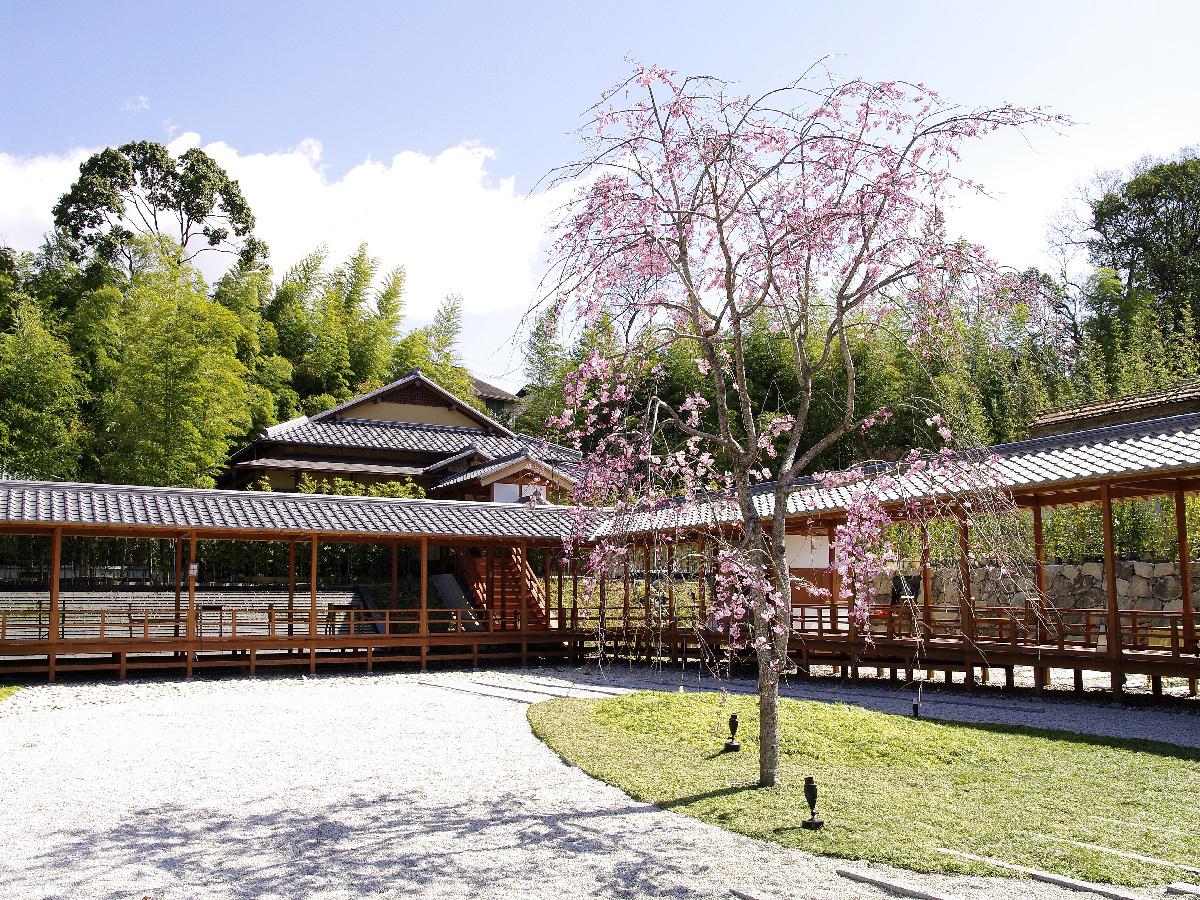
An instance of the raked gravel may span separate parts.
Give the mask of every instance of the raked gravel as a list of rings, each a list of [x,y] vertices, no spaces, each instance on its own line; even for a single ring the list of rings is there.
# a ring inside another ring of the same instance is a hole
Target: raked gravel
[[[552,670],[504,671],[71,684],[28,687],[0,705],[0,898],[329,898],[552,898],[607,897],[731,898],[731,888],[757,898],[875,898],[887,893],[837,876],[835,868],[849,865],[967,900],[988,898],[1079,899],[1084,895],[1026,881],[928,876],[816,857],[746,838],[639,802],[561,762],[530,733],[526,705],[549,696],[601,696],[639,687],[694,688],[695,678],[648,670]],[[1006,721],[1198,743],[1200,717],[1189,711],[1125,710],[1071,702],[948,695],[927,698],[926,714],[971,720]],[[788,691],[821,699],[842,699],[899,712],[908,707],[908,693],[884,687],[846,689],[812,683]]]

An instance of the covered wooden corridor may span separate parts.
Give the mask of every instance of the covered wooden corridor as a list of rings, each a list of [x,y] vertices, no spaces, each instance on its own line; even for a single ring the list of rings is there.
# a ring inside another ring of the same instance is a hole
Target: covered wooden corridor
[[[233,669],[251,673],[270,667],[471,665],[498,659],[521,663],[596,658],[711,664],[729,655],[711,614],[713,560],[709,526],[676,520],[668,508],[643,521],[621,566],[590,586],[562,549],[578,512],[568,507],[8,481],[0,483],[0,533],[35,536],[49,547],[44,587],[0,592],[0,677],[100,673],[125,678],[130,672]],[[1200,672],[1186,498],[1200,489],[1200,416],[1180,416],[991,448],[1008,492],[1032,519],[1033,582],[1029,590],[998,598],[974,585],[967,517],[958,517],[961,591],[952,603],[936,596],[928,547],[893,602],[874,602],[865,628],[855,627],[837,590],[816,599],[799,590],[793,596],[792,654],[799,668],[830,664],[852,679],[869,666],[911,680],[918,673],[1013,681],[1014,667],[1032,667],[1039,690],[1051,669],[1070,670],[1081,687],[1084,671],[1107,673],[1112,690],[1120,693],[1126,675],[1148,675],[1157,691],[1166,677],[1187,679],[1194,692]],[[1174,501],[1180,591],[1176,608],[1142,609],[1119,578],[1113,509],[1121,500],[1164,496]],[[1101,511],[1103,605],[1059,608],[1049,601],[1043,528],[1047,510],[1092,503]],[[65,539],[156,539],[171,548],[170,583],[142,593],[117,587],[91,595],[63,583]],[[287,570],[268,591],[217,586],[203,580],[206,542],[252,542],[286,547]],[[788,532],[819,549],[793,571],[810,582],[834,584],[829,564],[846,499],[835,490],[812,490],[787,508]],[[391,555],[389,596],[370,598],[320,576],[321,554],[345,545],[368,545]],[[401,590],[400,556],[416,561],[414,582]],[[461,598],[441,595],[446,578],[463,588]]]

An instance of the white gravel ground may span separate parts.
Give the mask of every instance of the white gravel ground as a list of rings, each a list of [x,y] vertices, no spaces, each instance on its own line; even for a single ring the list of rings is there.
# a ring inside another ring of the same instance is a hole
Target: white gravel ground
[[[28,687],[0,706],[0,759],[4,789],[0,830],[0,898],[257,898],[498,897],[730,898],[732,887],[759,898],[869,898],[889,895],[835,875],[840,863],[754,841],[638,802],[566,765],[531,735],[525,716],[527,703],[555,695],[596,696],[639,686],[678,686],[678,674],[558,669],[516,672],[344,675]],[[926,712],[939,717],[1007,721],[1167,739],[1197,745],[1200,719],[1194,712],[1133,711],[1066,702],[927,695]],[[873,865],[870,870],[968,900],[999,897],[1057,900],[1086,896],[1024,881],[920,876]],[[883,686],[846,690],[815,684],[798,690],[821,699],[846,699],[900,712],[909,705],[908,695]]]

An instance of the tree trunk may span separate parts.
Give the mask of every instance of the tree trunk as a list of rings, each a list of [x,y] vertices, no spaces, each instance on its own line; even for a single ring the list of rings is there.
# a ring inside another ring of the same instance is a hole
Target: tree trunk
[[[758,663],[758,689],[760,729],[759,734],[759,787],[771,787],[776,784],[780,755],[780,743],[778,709],[778,693],[779,681],[778,666],[774,664],[768,651],[760,650],[757,655]]]

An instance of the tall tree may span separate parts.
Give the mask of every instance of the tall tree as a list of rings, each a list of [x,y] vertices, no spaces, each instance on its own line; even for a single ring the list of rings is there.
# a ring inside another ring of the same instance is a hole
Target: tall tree
[[[397,341],[392,360],[392,377],[397,377],[412,369],[418,369],[436,383],[468,404],[483,409],[482,404],[475,394],[470,374],[458,358],[457,342],[461,333],[462,301],[460,296],[451,293],[443,299],[430,325],[412,330]]]
[[[404,271],[401,266],[379,276],[379,263],[362,244],[341,266],[325,271],[326,254],[323,248],[303,259],[285,274],[265,307],[265,316],[273,334],[272,340],[277,353],[294,368],[294,387],[302,408],[308,412],[323,409],[354,394],[380,386],[389,377],[404,307]]]
[[[1178,310],[1187,305],[1194,320],[1200,319],[1200,158],[1185,153],[1181,159],[1138,166],[1130,179],[1112,186],[1090,201],[1091,221],[1086,243],[1094,264],[1123,273],[1127,291],[1146,290],[1157,298],[1163,319],[1177,325]]]
[[[211,486],[222,469],[232,441],[248,428],[250,414],[247,407],[246,370],[238,358],[239,321],[236,315],[209,298],[202,278],[194,269],[178,261],[177,249],[158,240],[141,241],[121,323],[116,371],[100,400],[96,455],[100,478],[109,482],[158,485]]]
[[[173,242],[177,262],[190,262],[201,252],[212,251],[231,254],[246,265],[267,257],[266,245],[253,236],[255,219],[238,185],[207,153],[195,147],[175,159],[163,144],[149,141],[134,141],[115,148],[106,148],[81,163],[79,178],[53,209],[55,226],[70,238],[77,260],[90,258],[102,263],[120,263],[129,274],[140,257],[137,238],[164,237]]]
[[[733,640],[744,640],[757,656],[760,724],[759,784],[774,785],[779,764],[778,683],[789,662],[791,576],[784,541],[784,516],[763,511],[786,509],[811,463],[842,439],[887,417],[889,411],[857,393],[855,336],[901,332],[915,347],[936,345],[942,354],[954,353],[954,340],[940,340],[961,317],[986,318],[1006,309],[1020,283],[1000,273],[979,248],[947,237],[939,210],[958,181],[951,170],[961,144],[998,129],[1048,121],[1042,112],[1007,106],[969,110],[950,106],[925,87],[893,83],[833,83],[813,77],[755,99],[730,95],[724,82],[642,68],[606,97],[586,132],[587,156],[562,172],[583,186],[558,230],[554,302],[585,325],[610,317],[623,339],[619,353],[591,355],[567,384],[564,427],[570,440],[598,437],[580,478],[580,501],[616,505],[616,532],[598,543],[590,558],[594,573],[615,565],[633,540],[629,532],[656,521],[654,501],[684,506],[683,518],[728,508],[740,524],[737,535],[718,549],[716,606]],[[862,622],[870,584],[889,555],[879,542],[887,514],[866,480],[850,497],[836,543],[844,597]],[[764,410],[753,403],[746,327],[758,316],[786,340],[796,398],[785,408]],[[694,349],[693,365],[711,386],[676,403],[656,393],[635,407],[631,385],[654,376],[663,350],[682,343]],[[833,416],[818,436],[809,431],[819,377],[841,385]],[[662,452],[668,434],[686,442],[682,451]],[[716,490],[729,506],[700,501],[700,495]],[[623,289],[633,277],[646,285],[632,295]]]
[[[77,367],[66,342],[51,332],[40,309],[28,298],[22,297],[15,307],[10,328],[0,333],[0,473],[39,478],[69,478],[75,476],[80,450],[81,424],[79,418],[79,406],[83,392]]]

